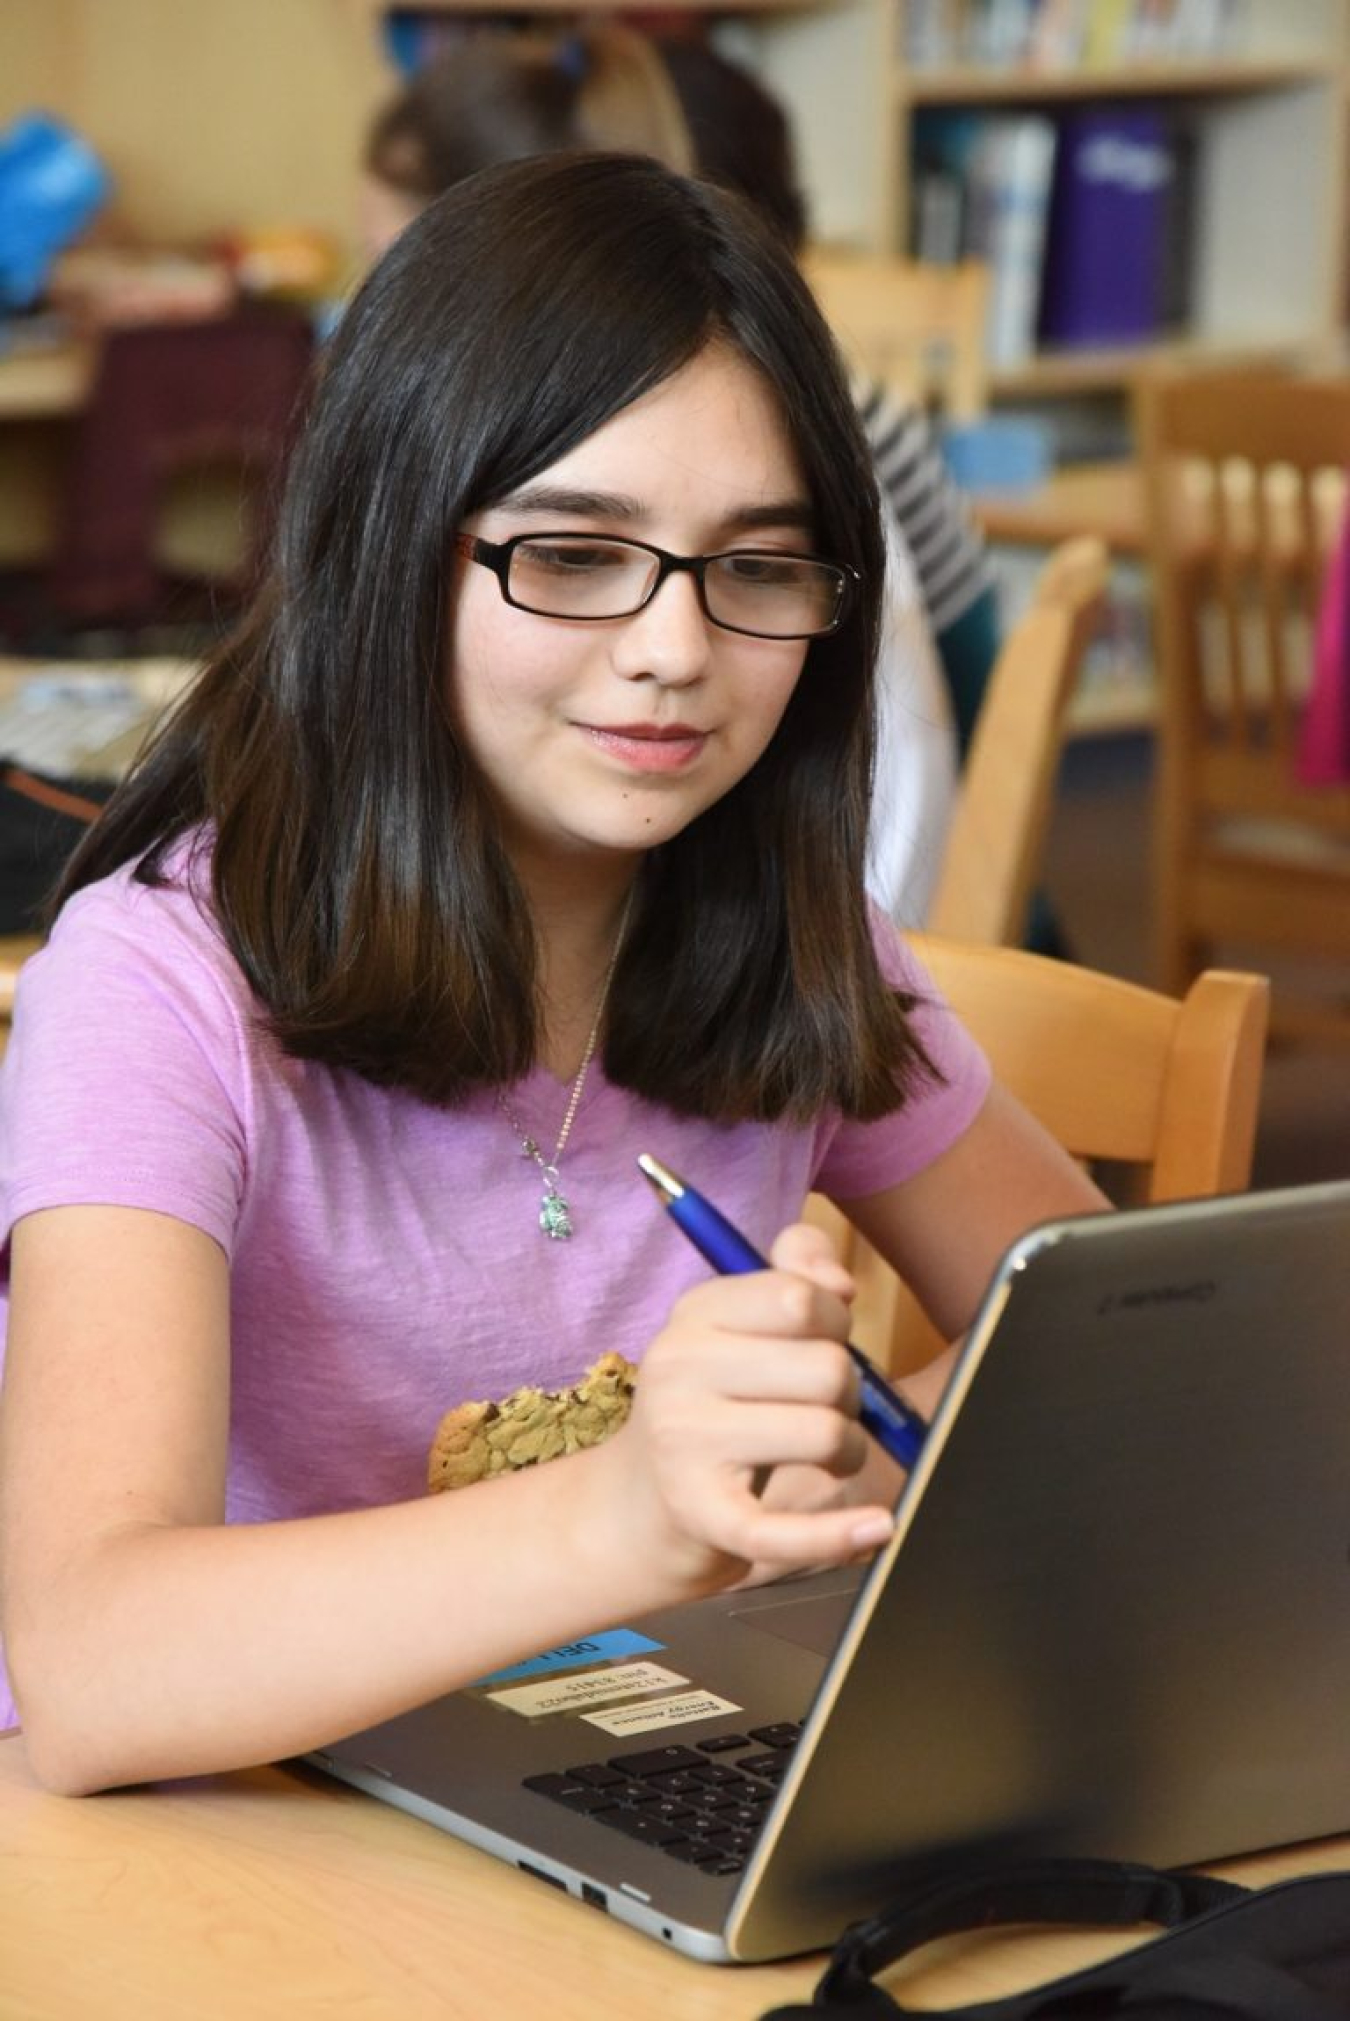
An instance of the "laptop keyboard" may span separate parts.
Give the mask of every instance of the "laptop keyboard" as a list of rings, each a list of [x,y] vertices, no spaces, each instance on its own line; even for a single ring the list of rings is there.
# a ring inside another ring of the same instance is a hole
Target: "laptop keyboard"
[[[711,1874],[740,1873],[781,1779],[801,1729],[798,1723],[783,1722],[735,1734],[716,1735],[692,1747],[672,1744],[586,1763],[568,1770],[525,1777],[524,1787]]]

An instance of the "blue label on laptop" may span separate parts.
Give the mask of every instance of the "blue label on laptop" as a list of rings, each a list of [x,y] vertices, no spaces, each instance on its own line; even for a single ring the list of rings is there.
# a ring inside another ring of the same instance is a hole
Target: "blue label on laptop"
[[[664,1646],[649,1637],[629,1629],[617,1629],[591,1635],[501,1670],[476,1681],[477,1686],[492,1685],[654,1652]]]

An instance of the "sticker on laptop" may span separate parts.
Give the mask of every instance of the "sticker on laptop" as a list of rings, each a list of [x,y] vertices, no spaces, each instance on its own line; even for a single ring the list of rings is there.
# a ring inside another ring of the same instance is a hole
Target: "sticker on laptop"
[[[644,1733],[677,1726],[723,1714],[740,1712],[743,1708],[711,1692],[694,1690],[680,1695],[581,1715],[584,1721],[614,1736]]]
[[[689,1679],[649,1660],[634,1663],[571,1673],[543,1680],[490,1690],[486,1695],[492,1704],[531,1719],[562,1713],[579,1713],[588,1707],[614,1703],[688,1685]]]
[[[653,1653],[664,1646],[648,1636],[631,1629],[621,1628],[590,1635],[507,1667],[477,1680],[474,1688],[494,1687],[539,1676],[552,1675],[564,1670],[582,1668]]]

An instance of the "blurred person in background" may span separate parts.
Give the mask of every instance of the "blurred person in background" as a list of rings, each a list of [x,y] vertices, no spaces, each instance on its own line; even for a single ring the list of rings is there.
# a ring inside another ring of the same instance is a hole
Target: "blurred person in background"
[[[532,156],[592,149],[648,153],[686,174],[694,170],[694,150],[672,80],[656,47],[644,36],[614,21],[600,21],[565,33],[484,31],[474,33],[420,70],[378,113],[365,138],[359,221],[363,249],[370,260],[378,256],[432,199],[478,169]]]

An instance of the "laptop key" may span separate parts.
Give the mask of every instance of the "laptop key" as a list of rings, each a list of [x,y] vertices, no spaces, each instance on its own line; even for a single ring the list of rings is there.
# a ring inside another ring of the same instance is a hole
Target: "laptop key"
[[[782,1722],[750,1730],[750,1738],[767,1748],[788,1749],[793,1747],[800,1736],[800,1725],[795,1722]]]
[[[669,1744],[665,1746],[610,1758],[610,1766],[633,1778],[657,1777],[680,1771],[688,1771],[696,1768],[707,1771],[708,1764],[699,1752],[679,1744]]]
[[[654,1793],[640,1808],[643,1814],[652,1817],[662,1818],[670,1822],[682,1823],[691,1826],[702,1817],[699,1811],[678,1799],[669,1799]]]
[[[748,1737],[737,1733],[712,1736],[696,1744],[701,1753],[712,1754],[746,1747],[749,1743]]]
[[[753,1775],[764,1780],[776,1782],[782,1778],[789,1757],[781,1752],[769,1752],[761,1754],[744,1756],[738,1762],[737,1767],[745,1771],[747,1775]]]
[[[648,1787],[659,1788],[664,1794],[677,1794],[701,1798],[710,1786],[702,1776],[680,1771],[654,1779]]]
[[[727,1811],[740,1808],[745,1800],[745,1796],[753,1793],[755,1785],[749,1785],[745,1792],[735,1789],[716,1788],[706,1791],[700,1800],[700,1809],[712,1815],[719,1816]]]
[[[687,1836],[681,1827],[643,1811],[632,1811],[616,1808],[599,1813],[597,1821],[610,1825],[632,1839],[661,1848]]]
[[[597,1815],[617,1808],[610,1793],[583,1788],[556,1793],[554,1800],[575,1812],[584,1815]]]
[[[628,1780],[622,1772],[603,1762],[582,1764],[564,1772],[573,1780],[596,1788],[624,1785]]]
[[[686,1864],[702,1866],[706,1862],[727,1857],[725,1850],[710,1845],[702,1839],[691,1837],[666,1844],[660,1848],[662,1852]]]
[[[585,1787],[567,1773],[550,1772],[532,1775],[523,1778],[523,1786],[539,1794],[558,1800],[575,1795],[580,1796],[586,1794]]]

